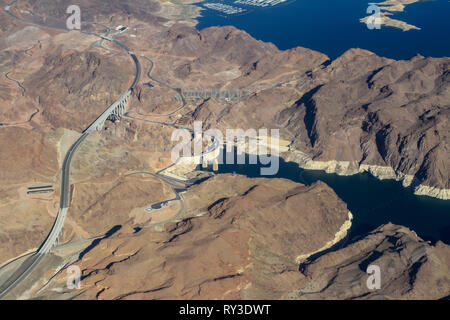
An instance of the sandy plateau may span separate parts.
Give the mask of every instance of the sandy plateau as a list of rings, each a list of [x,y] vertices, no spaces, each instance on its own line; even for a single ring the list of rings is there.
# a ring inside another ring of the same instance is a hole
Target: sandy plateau
[[[282,51],[233,27],[211,27],[198,32],[194,27],[200,9],[189,1],[124,0],[118,1],[80,0],[86,30],[103,34],[122,25],[128,28],[114,37],[133,50],[143,69],[126,114],[117,122],[107,121],[101,131],[90,134],[75,153],[70,170],[70,206],[59,245],[41,261],[31,275],[12,292],[10,298],[101,299],[223,299],[400,298],[441,298],[450,296],[450,247],[443,243],[429,244],[404,227],[388,224],[348,244],[346,235],[353,219],[346,204],[324,182],[307,186],[283,179],[249,178],[236,175],[211,175],[195,171],[196,165],[171,166],[172,134],[175,128],[192,128],[193,121],[203,121],[203,128],[280,129],[282,157],[304,167],[347,175],[367,171],[380,178],[394,178],[414,187],[416,193],[444,199],[450,199],[449,165],[450,59],[417,56],[409,60],[389,60],[364,50],[351,49],[332,62],[325,54],[300,47]],[[85,128],[129,87],[136,73],[133,61],[120,47],[93,36],[37,26],[10,18],[2,9],[0,23],[0,265],[35,249],[45,240],[58,211],[62,161],[68,149]],[[72,1],[20,1],[11,10],[21,18],[56,26],[65,26],[65,10]],[[365,287],[367,275],[362,267],[369,261],[376,261],[390,269],[389,285],[375,293]],[[161,171],[169,177],[187,181],[199,176],[197,183],[178,192],[180,198],[155,211],[145,209],[178,196],[171,185],[156,174]],[[66,289],[66,266],[76,263],[83,272],[82,290]],[[54,185],[54,192],[27,196],[28,186]],[[0,282],[24,258],[0,268]],[[391,11],[414,1],[390,1],[382,5]],[[211,95],[214,90],[242,92],[238,98]],[[184,96],[187,91],[200,94]],[[0,2],[3,9],[9,0]]]

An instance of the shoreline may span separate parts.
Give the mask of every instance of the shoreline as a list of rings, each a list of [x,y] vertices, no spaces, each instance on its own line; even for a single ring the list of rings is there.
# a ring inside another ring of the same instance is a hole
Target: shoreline
[[[299,264],[302,262],[307,261],[311,256],[329,249],[340,242],[347,237],[349,231],[352,225],[353,218],[353,214],[349,211],[348,212],[348,216],[347,220],[343,223],[338,231],[335,235],[333,239],[327,242],[325,245],[318,249],[310,253],[300,255],[296,257],[295,262]]]
[[[277,153],[279,157],[286,162],[294,162],[301,168],[305,170],[321,170],[328,174],[336,174],[340,176],[350,176],[367,172],[379,180],[394,180],[402,183],[403,188],[413,188],[414,195],[419,196],[427,196],[442,200],[450,200],[450,189],[439,189],[439,188],[422,184],[412,175],[396,172],[392,167],[386,166],[364,164],[358,165],[356,162],[331,160],[329,161],[315,161],[308,155],[298,150],[290,149],[287,145],[287,140],[280,139],[281,144],[278,148]],[[198,157],[202,158],[204,156],[207,161],[213,161],[219,156],[221,147],[219,147],[199,156],[187,157],[181,157],[170,167],[165,170],[163,174],[181,179],[186,178],[186,175],[197,170],[197,164],[205,162],[197,159]],[[254,150],[251,146],[245,145],[243,150],[248,154],[258,155],[258,152]],[[204,169],[208,164],[203,164]],[[238,147],[237,143],[234,147]]]
[[[427,196],[443,200],[450,200],[450,189],[440,189],[435,187],[423,185],[412,175],[404,174],[400,172],[396,172],[392,167],[375,165],[362,164],[358,166],[351,165],[355,162],[334,160],[326,161],[314,161],[309,156],[298,150],[291,150],[282,157],[285,161],[291,161],[297,163],[300,168],[307,170],[322,170],[329,174],[333,173],[342,176],[349,176],[361,173],[368,172],[373,176],[380,180],[393,180],[401,182],[404,188],[412,187],[416,196]]]

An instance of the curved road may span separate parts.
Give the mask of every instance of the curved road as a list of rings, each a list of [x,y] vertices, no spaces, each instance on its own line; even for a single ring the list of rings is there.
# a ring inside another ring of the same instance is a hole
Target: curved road
[[[149,69],[147,73],[147,77],[151,80],[155,82],[176,92],[180,97],[182,102],[182,106],[179,108],[167,114],[160,114],[156,116],[160,117],[165,116],[169,116],[169,117],[186,107],[187,104],[184,96],[181,91],[181,89],[171,87],[167,84],[152,77],[151,74],[152,71],[154,66],[154,62],[149,58],[145,56],[141,56],[145,59],[151,64]]]
[[[23,85],[17,80],[10,77],[9,78],[9,73],[10,75],[11,71],[7,73],[6,72],[5,77],[9,80],[15,82],[20,89],[21,91],[21,95],[24,96],[26,91],[25,87],[23,87]]]
[[[184,181],[162,175],[158,173],[154,173],[145,171],[140,171],[138,172],[134,172],[127,175],[128,176],[142,174],[147,174],[153,176],[162,180],[170,186],[175,195],[175,198],[167,200],[165,200],[155,204],[152,204],[152,206],[157,206],[166,203],[174,201],[180,201],[181,207],[177,214],[173,217],[163,221],[156,223],[151,223],[148,225],[144,225],[140,228],[156,227],[154,226],[162,225],[170,221],[178,219],[182,217],[186,211],[187,207],[185,202],[181,194],[185,189],[192,185],[196,181]],[[184,188],[176,185],[177,183],[184,185]]]

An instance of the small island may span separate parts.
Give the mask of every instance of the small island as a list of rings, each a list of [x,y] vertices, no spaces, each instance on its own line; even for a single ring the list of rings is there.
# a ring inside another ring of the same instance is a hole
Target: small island
[[[414,30],[422,30],[419,27],[412,25],[400,20],[390,18],[389,15],[392,15],[397,12],[403,12],[406,6],[418,2],[422,0],[387,0],[382,2],[376,3],[369,3],[369,5],[375,5],[379,6],[380,10],[380,22],[379,20],[380,25],[383,25],[391,27],[398,28],[404,31]],[[371,16],[367,16],[359,20],[363,23],[367,23]]]

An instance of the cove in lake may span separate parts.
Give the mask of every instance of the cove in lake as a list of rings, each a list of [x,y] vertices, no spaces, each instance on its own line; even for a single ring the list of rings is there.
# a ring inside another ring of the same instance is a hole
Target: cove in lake
[[[358,20],[366,15],[369,0],[296,0],[268,8],[243,7],[252,11],[246,14],[224,16],[218,15],[217,11],[206,9],[198,19],[197,29],[201,30],[207,27],[216,26],[232,25],[246,31],[256,39],[274,43],[278,48],[283,50],[299,46],[319,51],[328,55],[331,59],[335,59],[350,48],[361,48],[369,50],[381,56],[396,59],[408,59],[420,53],[424,56],[441,57],[450,56],[450,2],[446,0],[441,0],[418,2],[407,6],[404,12],[396,13],[389,17],[400,20],[421,28],[421,30],[411,30],[405,32],[399,29],[383,26],[378,30],[369,30],[366,25]],[[236,6],[232,0],[220,1],[226,4]]]
[[[364,235],[378,227],[389,222],[407,227],[415,232],[423,239],[434,243],[439,240],[450,245],[450,201],[442,200],[426,196],[415,196],[411,188],[404,188],[400,182],[393,180],[380,180],[367,173],[358,174],[350,176],[340,176],[336,174],[328,174],[323,171],[301,169],[296,163],[286,162],[280,157],[278,174],[271,176],[262,176],[266,178],[283,178],[308,185],[320,180],[324,182],[333,189],[338,196],[346,203],[348,208],[354,216],[348,238],[351,240]],[[235,164],[221,164],[215,174],[228,173],[242,175],[252,178],[260,177],[260,171],[261,165],[250,165],[247,157],[245,164],[238,164],[235,157]],[[203,170],[212,171],[211,167]]]

